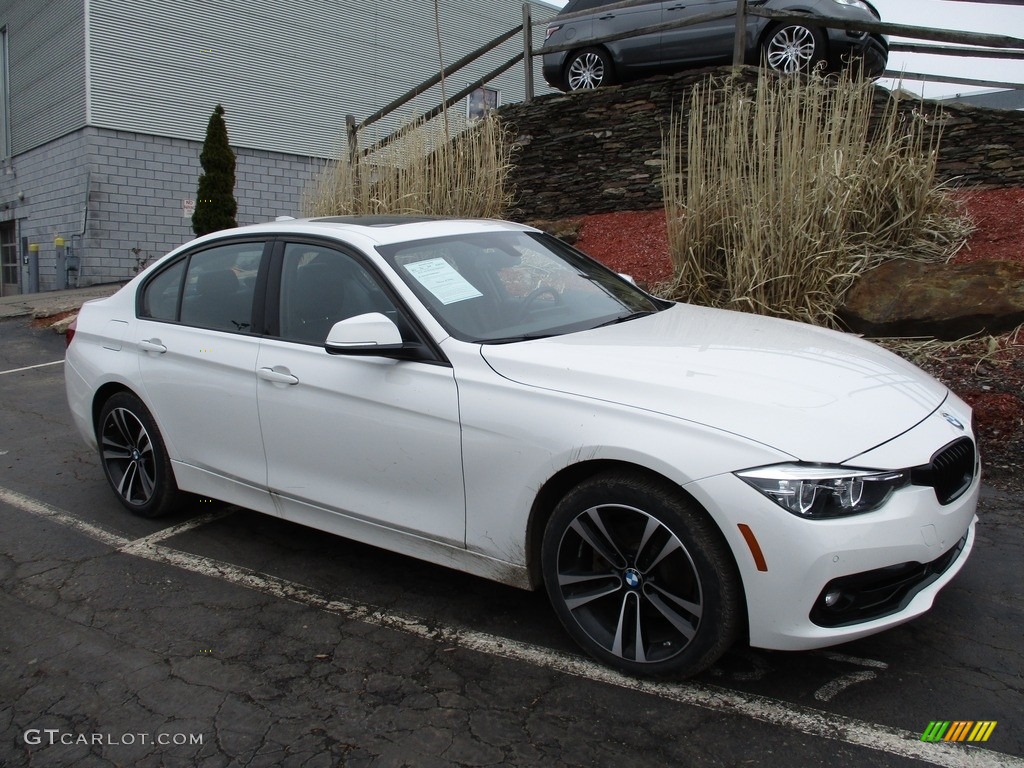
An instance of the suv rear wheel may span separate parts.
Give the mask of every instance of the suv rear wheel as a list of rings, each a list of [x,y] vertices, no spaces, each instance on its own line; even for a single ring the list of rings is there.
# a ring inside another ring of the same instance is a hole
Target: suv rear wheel
[[[588,48],[573,53],[569,59],[566,68],[566,85],[570,91],[597,88],[612,83],[612,65],[610,57],[604,50],[597,48]]]

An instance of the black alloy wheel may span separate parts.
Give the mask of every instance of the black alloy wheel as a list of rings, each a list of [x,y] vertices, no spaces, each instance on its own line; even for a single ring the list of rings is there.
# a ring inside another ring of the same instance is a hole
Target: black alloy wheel
[[[108,399],[101,410],[97,432],[101,460],[108,482],[122,504],[130,511],[143,517],[154,518],[172,512],[180,497],[166,449],[152,416],[139,398],[128,392],[119,392]]]
[[[739,577],[726,543],[714,523],[671,485],[628,473],[618,473],[592,478],[571,491],[556,508],[546,528],[542,551],[542,566],[546,590],[560,620],[581,647],[598,660],[630,674],[691,676],[713,664],[737,638],[741,621]]]

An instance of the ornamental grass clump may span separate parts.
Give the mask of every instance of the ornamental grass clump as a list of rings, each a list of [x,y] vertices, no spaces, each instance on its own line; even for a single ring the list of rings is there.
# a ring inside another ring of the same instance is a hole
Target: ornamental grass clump
[[[401,130],[397,138],[382,149],[365,156],[361,154],[355,166],[346,157],[327,164],[303,199],[302,211],[305,216],[388,214],[502,218],[511,207],[513,196],[508,175],[512,167],[512,143],[509,130],[493,115],[455,126],[453,116],[449,115],[442,128],[440,121],[415,121]]]
[[[888,98],[874,117],[877,89],[869,82],[849,78],[803,77],[762,75],[754,88],[733,79],[710,79],[693,89],[687,120],[681,112],[673,116],[665,143],[666,169],[664,187],[674,279],[661,291],[678,300],[835,326],[835,310],[856,276],[892,257],[945,261],[962,246],[971,228],[949,194],[936,180],[937,150],[941,132],[939,123],[916,110],[900,109],[896,97]]]

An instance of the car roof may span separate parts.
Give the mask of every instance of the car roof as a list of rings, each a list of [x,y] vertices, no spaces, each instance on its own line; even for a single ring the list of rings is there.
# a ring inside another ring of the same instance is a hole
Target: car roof
[[[283,220],[245,226],[210,234],[203,238],[212,240],[237,235],[257,234],[338,236],[355,235],[380,245],[445,236],[481,232],[514,231],[537,231],[533,228],[512,222],[493,219],[478,219],[423,216],[367,215],[363,216],[337,216]]]

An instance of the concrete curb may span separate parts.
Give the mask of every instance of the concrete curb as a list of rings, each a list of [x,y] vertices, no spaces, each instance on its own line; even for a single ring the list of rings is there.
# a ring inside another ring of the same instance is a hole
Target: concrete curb
[[[82,288],[13,296],[0,297],[0,320],[22,317],[29,317],[36,319],[51,317],[69,312],[77,312],[83,303],[91,299],[107,297],[118,291],[125,283],[110,283]]]

